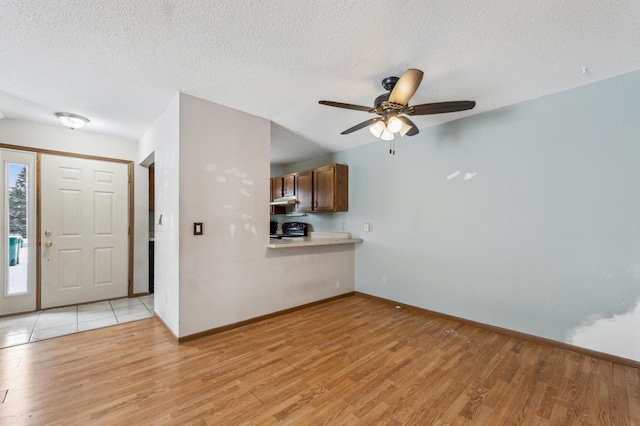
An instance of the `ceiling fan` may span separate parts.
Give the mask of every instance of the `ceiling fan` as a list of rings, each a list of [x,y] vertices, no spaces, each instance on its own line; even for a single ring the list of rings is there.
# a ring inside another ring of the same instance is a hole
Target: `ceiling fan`
[[[409,69],[400,77],[388,77],[382,80],[382,87],[390,92],[377,97],[374,102],[374,107],[370,107],[323,100],[319,104],[341,108],[375,113],[379,117],[371,118],[340,133],[347,134],[368,127],[373,135],[384,140],[392,141],[395,133],[401,136],[412,136],[419,133],[417,126],[406,116],[438,114],[468,110],[474,108],[476,101],[454,101],[423,104],[410,106],[409,101],[416,91],[420,84],[424,73],[416,69]]]

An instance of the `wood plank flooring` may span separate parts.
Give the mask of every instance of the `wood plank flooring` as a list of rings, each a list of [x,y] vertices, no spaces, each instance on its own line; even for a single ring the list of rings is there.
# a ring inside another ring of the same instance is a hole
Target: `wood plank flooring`
[[[356,295],[176,346],[161,322],[154,318],[0,350],[0,424],[23,425],[135,425],[190,424],[197,425],[346,424],[427,425],[640,425],[640,370],[500,334]]]

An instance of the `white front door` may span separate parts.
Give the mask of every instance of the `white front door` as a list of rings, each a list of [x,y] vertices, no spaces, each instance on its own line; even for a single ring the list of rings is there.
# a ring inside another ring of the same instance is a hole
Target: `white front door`
[[[0,295],[0,315],[36,310],[36,229],[35,180],[36,158],[34,153],[0,149],[0,212],[0,232],[2,244],[0,244],[0,270],[2,274],[2,291]]]
[[[127,164],[70,157],[42,154],[41,162],[41,308],[47,308],[128,296],[128,168]]]

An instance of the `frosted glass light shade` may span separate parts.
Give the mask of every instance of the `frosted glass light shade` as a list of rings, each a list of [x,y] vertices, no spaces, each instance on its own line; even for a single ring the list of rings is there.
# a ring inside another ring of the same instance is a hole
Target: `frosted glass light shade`
[[[61,123],[67,127],[74,129],[81,128],[90,121],[86,118],[75,114],[67,113],[60,112],[55,114],[58,118]]]
[[[369,127],[370,132],[377,138],[380,138],[382,134],[385,129],[384,123],[382,121],[378,121],[373,125]]]
[[[386,129],[382,132],[382,133],[380,137],[381,139],[386,141],[390,141],[394,139],[394,134]]]
[[[402,126],[399,132],[401,136],[401,137],[405,136],[408,131],[413,127],[403,122],[402,125]]]
[[[392,133],[396,133],[396,132],[400,131],[404,123],[401,120],[396,117],[392,117],[388,120],[387,127],[388,131]]]

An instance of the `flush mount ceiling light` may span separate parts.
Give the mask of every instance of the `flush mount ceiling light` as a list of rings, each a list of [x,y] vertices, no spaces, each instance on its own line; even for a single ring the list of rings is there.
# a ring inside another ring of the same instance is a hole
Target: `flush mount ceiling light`
[[[82,128],[86,124],[89,122],[89,119],[79,115],[68,113],[63,112],[59,112],[55,114],[58,118],[61,123],[66,126],[72,129]]]

